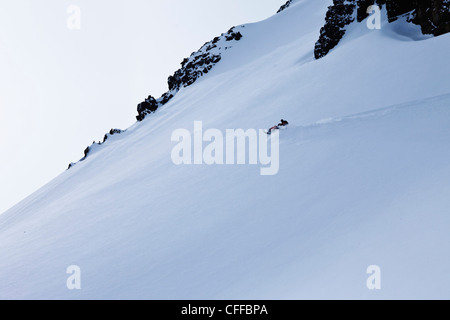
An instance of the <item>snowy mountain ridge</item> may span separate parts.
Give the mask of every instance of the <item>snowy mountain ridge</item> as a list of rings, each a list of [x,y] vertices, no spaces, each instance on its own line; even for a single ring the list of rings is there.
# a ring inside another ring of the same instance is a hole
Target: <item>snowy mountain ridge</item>
[[[369,15],[368,9],[374,5],[381,7],[386,6],[385,14],[389,23],[395,22],[399,19],[405,23],[413,23],[421,26],[422,34],[429,34],[440,35],[450,31],[450,7],[449,0],[427,0],[427,2],[399,2],[395,0],[335,0],[328,8],[325,18],[325,25],[321,28],[319,39],[315,42],[314,54],[315,58],[319,59],[325,56],[340,43],[351,23],[364,21]],[[182,61],[181,68],[168,78],[168,85],[169,91],[165,93],[158,99],[150,95],[141,103],[137,107],[138,114],[135,118],[139,121],[143,121],[147,115],[155,112],[170,101],[178,92],[182,88],[188,87],[210,71],[222,58],[222,53],[233,47],[231,41],[240,41],[246,25],[232,27],[227,33],[223,33],[209,42],[205,43],[198,51],[193,53]],[[104,143],[109,134],[106,134],[103,142],[94,142],[84,150],[84,157],[79,161],[84,161],[91,151]],[[289,0],[277,10],[278,14],[299,3],[299,0]],[[110,134],[121,134],[121,129],[111,129]],[[74,167],[75,163],[71,163],[68,168]]]
[[[207,74],[181,90],[160,109],[120,134],[111,134],[100,148],[95,147],[87,158],[17,205],[0,216],[0,299],[221,299],[344,299],[447,298],[450,293],[448,245],[450,174],[450,94],[448,54],[450,34],[433,37],[423,36],[420,26],[406,22],[405,16],[390,22],[385,8],[382,13],[381,30],[369,30],[364,23],[350,23],[338,46],[320,59],[314,59],[314,48],[332,1],[303,0],[293,2],[281,12],[261,22],[245,25],[241,40],[233,42],[233,49],[223,52],[221,60]],[[202,121],[204,129],[268,129],[282,118],[290,122],[289,128],[280,132],[278,175],[261,177],[258,165],[175,165],[170,157],[174,146],[170,136],[175,130],[185,129],[193,133],[194,121]],[[367,287],[368,267],[374,265],[381,269],[382,290],[371,290]],[[66,269],[77,265],[81,271],[81,290],[68,290]]]

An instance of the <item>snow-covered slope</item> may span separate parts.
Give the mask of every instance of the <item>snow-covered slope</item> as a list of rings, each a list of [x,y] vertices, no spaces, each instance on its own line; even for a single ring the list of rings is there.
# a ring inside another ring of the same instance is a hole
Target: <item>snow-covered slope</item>
[[[166,105],[120,135],[112,136],[86,159],[10,210],[0,216],[0,298],[50,298],[81,299],[104,298],[203,299],[390,298],[448,298],[450,294],[449,268],[450,218],[450,92],[448,54],[450,35],[427,39],[419,37],[420,28],[398,21],[389,25],[384,21],[381,30],[368,30],[364,23],[352,25],[341,43],[325,57],[316,61],[313,52],[329,1],[305,0],[293,2],[289,8],[262,22],[246,25],[242,29],[243,39],[223,55],[220,63],[192,86],[183,89]],[[174,165],[171,159],[173,131],[183,127],[193,132],[194,121],[202,120],[204,128],[269,128],[281,118],[289,120],[291,126],[280,134],[280,170],[276,176],[261,176],[257,165]],[[366,268],[376,264],[382,269],[382,290],[372,292],[366,288]],[[66,270],[71,264],[81,267],[82,289],[70,291],[66,286]]]

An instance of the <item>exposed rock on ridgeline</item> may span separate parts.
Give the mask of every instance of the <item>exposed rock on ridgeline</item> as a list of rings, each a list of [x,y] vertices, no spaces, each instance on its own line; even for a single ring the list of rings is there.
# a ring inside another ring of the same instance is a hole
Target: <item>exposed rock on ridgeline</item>
[[[361,22],[366,19],[369,15],[367,12],[369,7],[373,5],[377,5],[381,7],[386,4],[386,0],[375,0],[377,1],[371,0],[358,0],[356,1],[357,13],[357,22]]]
[[[135,118],[139,121],[143,121],[147,115],[153,113],[160,107],[168,103],[178,92],[181,88],[190,86],[196,82],[201,77],[206,74],[222,59],[221,55],[223,51],[230,49],[234,41],[240,41],[243,37],[241,32],[245,26],[231,28],[228,32],[216,37],[211,41],[206,43],[196,52],[192,53],[190,57],[184,59],[181,64],[181,68],[168,78],[168,83],[169,91],[165,93],[158,99],[150,95],[142,102],[137,107],[138,114]],[[84,150],[84,157],[79,161],[84,161],[95,148],[104,144],[112,135],[124,133],[119,129],[112,129],[104,137],[102,142],[94,142]],[[70,163],[68,169],[72,168],[77,163]]]
[[[126,131],[127,130],[115,129],[111,129],[104,137],[102,142],[97,142],[93,141],[93,143],[84,150],[84,157],[79,160],[80,162],[85,160],[92,151],[93,150],[97,147],[103,145],[111,136],[115,135],[120,134]],[[76,165],[76,163],[70,163],[67,169],[71,169],[72,167]]]
[[[377,5],[383,7],[385,4],[389,22],[394,22],[401,16],[407,15],[407,22],[413,23],[421,26],[422,34],[430,34],[437,36],[450,32],[450,0],[333,0],[333,5],[329,7],[325,20],[325,24],[320,31],[320,36],[315,46],[315,58],[319,59],[327,55],[332,49],[336,47],[345,34],[347,26],[356,20],[360,23],[369,16],[367,9],[372,5]]]
[[[194,83],[201,77],[209,72],[222,58],[221,53],[226,50],[232,47],[231,42],[241,40],[243,36],[240,31],[236,31],[237,27],[233,27],[227,32],[209,42],[205,43],[197,52],[192,53],[190,57],[184,59],[181,63],[181,68],[168,78],[168,83],[169,91],[165,93],[158,99],[150,96],[137,106],[138,113],[137,120],[140,121],[144,120],[146,116],[154,112],[160,107],[168,103],[176,94],[181,88],[190,86]],[[242,26],[239,29],[246,27]]]
[[[343,37],[346,32],[345,27],[354,21],[354,11],[356,7],[355,1],[339,0],[334,0],[333,5],[328,8],[325,19],[325,25],[321,28],[319,40],[316,42],[314,51],[316,60],[317,59],[321,58],[328,54],[330,50],[337,46],[337,45]]]
[[[294,0],[288,0],[285,4],[281,6],[279,10],[278,9],[277,14],[283,11],[288,8],[289,8],[293,1]]]

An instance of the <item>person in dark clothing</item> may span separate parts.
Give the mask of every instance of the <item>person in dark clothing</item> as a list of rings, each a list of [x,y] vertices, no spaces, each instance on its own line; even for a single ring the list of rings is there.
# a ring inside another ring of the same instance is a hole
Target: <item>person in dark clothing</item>
[[[271,134],[273,130],[278,130],[281,128],[279,127],[284,127],[288,125],[289,124],[287,120],[281,119],[281,121],[278,125],[273,127],[269,129],[267,133],[270,134]]]
[[[277,125],[280,126],[287,126],[289,124],[288,121],[287,121],[283,119],[281,119],[281,122]]]

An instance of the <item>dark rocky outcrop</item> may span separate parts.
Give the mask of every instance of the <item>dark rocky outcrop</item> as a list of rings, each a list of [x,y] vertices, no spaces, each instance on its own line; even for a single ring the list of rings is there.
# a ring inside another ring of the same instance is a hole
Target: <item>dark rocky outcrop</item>
[[[101,144],[105,143],[108,139],[109,137],[114,135],[116,134],[120,134],[125,131],[118,129],[111,129],[109,132],[109,134],[105,134],[103,141]]]
[[[407,21],[421,26],[422,33],[437,36],[450,32],[450,0],[334,0],[333,5],[329,7],[326,15],[324,28],[322,27],[318,41],[316,42],[314,54],[316,59],[320,59],[329,53],[340,41],[346,32],[346,26],[354,21],[355,14],[354,10],[356,10],[356,21],[361,22],[368,17],[367,11],[368,7],[375,4],[381,6],[386,5],[386,9],[389,23],[397,20],[400,16],[407,15]]]
[[[92,148],[88,146],[84,151],[84,158],[82,159],[85,159],[88,155],[91,149]],[[95,144],[95,142],[92,143]]]
[[[358,0],[356,1],[357,11],[357,22],[361,22],[366,19],[369,15],[366,10],[371,6],[375,4],[381,7],[385,4],[386,4],[386,0],[375,0],[377,1],[371,0]]]
[[[281,6],[279,10],[278,9],[277,14],[283,11],[288,8],[289,8],[293,1],[294,0],[288,0],[285,4]]]
[[[321,29],[319,39],[316,43],[314,53],[316,59],[320,59],[329,53],[340,41],[346,32],[345,27],[354,21],[354,11],[356,7],[355,1],[339,0],[333,0],[333,5],[328,8],[328,12],[326,13],[325,24]]]
[[[438,36],[450,32],[450,0],[416,0],[416,5],[414,14],[414,18],[412,22],[420,25],[422,29],[422,33],[427,34],[433,34],[434,36]]]
[[[166,104],[175,96],[178,91],[184,87],[187,87],[195,83],[199,78],[208,73],[212,69],[214,65],[221,61],[221,51],[231,47],[226,42],[239,41],[244,37],[240,31],[236,31],[236,27],[233,27],[227,32],[209,42],[205,43],[197,52],[192,53],[190,57],[184,59],[181,63],[181,68],[168,78],[168,85],[169,91],[163,94],[159,99],[155,99],[153,96],[149,96],[145,101],[139,104],[137,108],[138,114],[136,118],[139,121],[144,120],[146,116],[154,112],[160,107]],[[243,26],[239,28],[245,28]]]
[[[401,16],[406,14],[410,14],[408,21],[421,26],[422,34],[430,34],[437,36],[450,32],[450,0],[384,0],[380,2],[387,4],[386,5],[389,23],[395,21]]]
[[[89,145],[84,151],[84,157],[79,160],[80,162],[85,160],[91,152],[96,146],[100,146],[104,144],[111,136],[125,132],[125,130],[116,129],[112,129],[108,132],[110,133],[105,134],[104,138],[102,142],[97,142],[93,141],[90,147]],[[76,163],[70,163],[68,166],[67,170],[71,169],[72,167],[76,165]]]
[[[390,23],[398,19],[398,17],[409,12],[413,11],[415,7],[415,0],[386,0],[386,7],[388,15],[388,19]]]
[[[140,103],[137,107],[138,114],[137,119],[138,121],[142,121],[147,114],[154,112],[158,109],[159,105],[159,102],[152,96],[147,97],[144,102]]]
[[[142,102],[137,107],[138,114],[135,118],[139,121],[143,121],[146,116],[158,110],[158,108],[168,103],[177,93],[181,88],[189,86],[196,82],[200,77],[206,74],[222,59],[221,52],[232,47],[230,42],[239,41],[244,37],[241,32],[245,26],[241,26],[237,32],[236,27],[231,28],[228,32],[216,37],[211,41],[206,43],[196,52],[192,53],[190,57],[184,59],[181,64],[181,68],[168,78],[168,83],[169,91],[165,93],[157,99],[150,95]],[[84,150],[84,157],[79,161],[84,161],[96,146],[100,146],[106,142],[112,135],[124,133],[119,129],[111,129],[109,133],[105,134],[103,142],[95,142]],[[77,163],[70,163],[68,169],[72,168]]]

